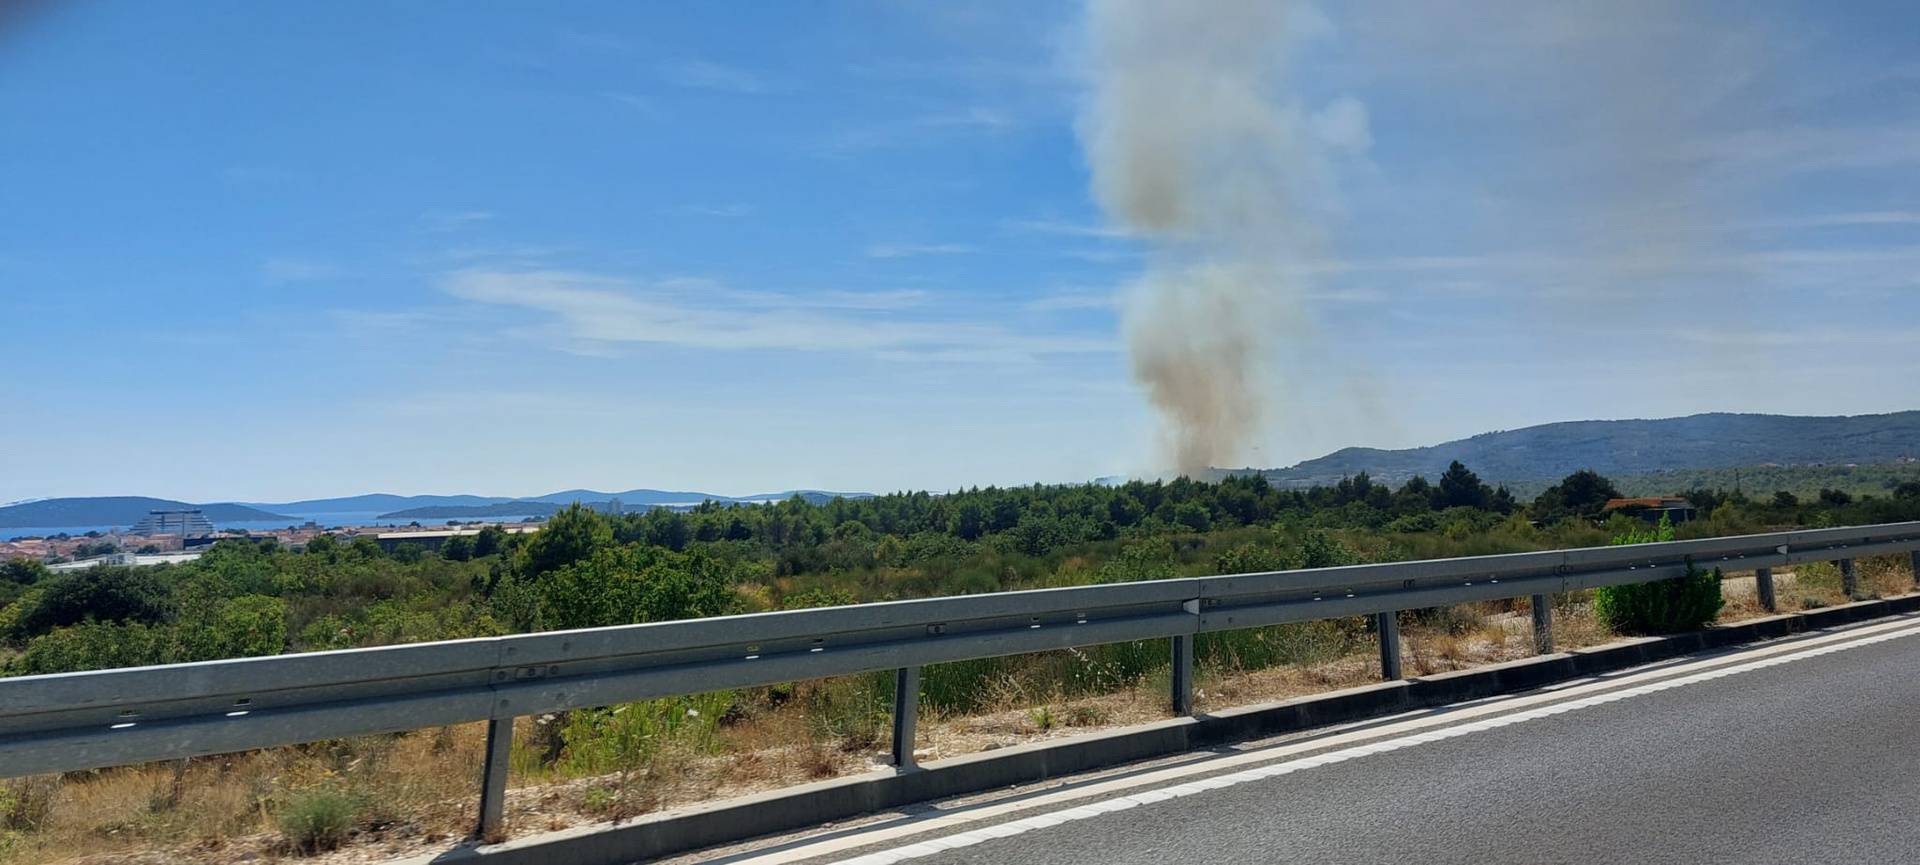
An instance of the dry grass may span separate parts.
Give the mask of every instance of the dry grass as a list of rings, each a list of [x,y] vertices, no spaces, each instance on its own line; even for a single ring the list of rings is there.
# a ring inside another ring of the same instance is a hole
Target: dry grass
[[[221,757],[12,782],[0,788],[0,862],[197,863],[285,859],[322,863],[359,863],[443,849],[470,830],[482,757],[484,728],[477,724],[397,736],[374,737]],[[808,712],[808,688],[834,688],[834,681],[801,684],[781,698],[755,697],[698,746],[673,740],[612,773],[570,778],[541,761],[555,730],[529,718],[517,725],[513,783],[506,803],[511,834],[522,835],[638,816],[652,811],[887,767],[885,727],[829,732]],[[1008,677],[994,685],[986,705],[965,714],[924,709],[915,748],[917,759],[933,760],[1170,717],[1162,672],[1107,693],[1067,697],[1060,686]],[[1403,627],[1403,662],[1410,675],[1426,675],[1528,656],[1533,647],[1528,609],[1523,600],[1477,604],[1411,616]],[[1306,696],[1378,681],[1377,657],[1364,642],[1343,644],[1317,662],[1247,670],[1201,668],[1195,696],[1200,711]],[[296,793],[319,789],[350,790],[362,803],[342,850],[299,857],[277,830],[276,814]],[[1774,573],[1781,610],[1842,602],[1836,568],[1814,565]],[[1615,638],[1593,618],[1586,592],[1554,597],[1556,648],[1597,645]],[[1860,594],[1879,598],[1913,591],[1904,556],[1860,561]],[[1727,602],[1719,621],[1734,622],[1761,616],[1751,574],[1733,574],[1722,583]]]

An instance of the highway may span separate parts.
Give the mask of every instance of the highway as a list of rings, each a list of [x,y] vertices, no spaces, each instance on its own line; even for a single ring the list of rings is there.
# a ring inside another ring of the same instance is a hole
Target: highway
[[[1920,621],[1904,619],[1658,667],[1538,693],[1494,700],[1119,778],[934,812],[767,851],[727,856],[723,862],[960,865],[964,863],[1362,863],[1395,862],[1531,865],[1604,862],[1873,863],[1920,861],[1920,825],[1912,817],[1920,786]]]

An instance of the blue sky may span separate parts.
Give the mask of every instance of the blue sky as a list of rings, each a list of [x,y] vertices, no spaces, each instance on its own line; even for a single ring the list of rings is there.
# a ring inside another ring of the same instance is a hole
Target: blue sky
[[[0,29],[0,468],[0,498],[140,493],[194,500],[277,500],[372,491],[507,494],[646,486],[744,493],[796,487],[879,490],[1069,480],[1165,466],[1154,419],[1130,373],[1124,298],[1157,253],[1097,203],[1084,143],[1090,75],[1078,3],[316,3],[52,3]],[[1403,4],[1293,5],[1286,80],[1273,97],[1299,110],[1324,165],[1292,263],[1302,276],[1258,362],[1273,399],[1234,464],[1283,465],[1346,445],[1405,446],[1558,419],[1676,415],[1705,410],[1854,413],[1916,408],[1920,254],[1920,39],[1901,4]],[[1220,0],[1220,21],[1246,12],[1246,0]]]

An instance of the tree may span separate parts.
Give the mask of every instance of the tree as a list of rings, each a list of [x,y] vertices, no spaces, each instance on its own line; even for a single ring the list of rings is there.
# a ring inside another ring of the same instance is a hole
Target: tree
[[[452,561],[467,561],[473,558],[476,543],[474,537],[469,535],[454,535],[446,540],[441,546],[439,552],[442,558]]]
[[[951,524],[948,530],[951,534],[966,540],[975,540],[985,533],[986,526],[986,510],[976,498],[970,497],[954,509]]]
[[[1602,513],[1607,500],[1622,497],[1610,480],[1590,469],[1583,469],[1568,476],[1542,493],[1534,502],[1533,509],[1536,519],[1551,521],[1572,517],[1595,517]]]
[[[169,620],[174,609],[170,586],[156,569],[102,566],[75,572],[51,583],[29,609],[23,610],[14,624],[16,636],[29,637],[90,620],[102,622],[131,622],[155,624]]]
[[[503,549],[506,535],[503,529],[496,525],[489,525],[482,528],[474,538],[472,557],[477,558],[498,554]]]
[[[339,545],[338,540],[332,534],[320,534],[307,541],[305,550],[308,555],[320,557],[330,557],[338,551]]]
[[[1393,496],[1393,509],[1397,514],[1409,515],[1426,511],[1434,506],[1437,496],[1432,484],[1422,476],[1416,475],[1405,483]]]
[[[1438,485],[1438,496],[1441,507],[1467,507],[1486,509],[1492,496],[1492,490],[1461,462],[1455,459],[1441,476]]]
[[[1823,505],[1832,506],[1844,506],[1852,503],[1853,499],[1851,495],[1842,490],[1822,488],[1819,492],[1819,500]]]
[[[1796,495],[1786,490],[1780,490],[1775,492],[1772,501],[1774,507],[1783,509],[1798,508],[1800,503]]]
[[[1212,522],[1211,515],[1206,507],[1197,502],[1190,501],[1181,503],[1174,508],[1172,518],[1174,522],[1194,532],[1206,532],[1211,528]]]
[[[12,558],[0,563],[0,579],[22,585],[32,585],[49,576],[50,572],[41,561],[25,558]]]
[[[524,573],[535,576],[590,558],[598,551],[613,546],[613,532],[607,521],[597,513],[576,502],[555,514],[525,546]]]
[[[704,552],[676,553],[655,547],[599,548],[588,558],[568,564],[545,574],[538,589],[542,611],[540,625],[547,628],[579,628],[729,614],[737,608],[738,600],[731,587],[730,568]]]

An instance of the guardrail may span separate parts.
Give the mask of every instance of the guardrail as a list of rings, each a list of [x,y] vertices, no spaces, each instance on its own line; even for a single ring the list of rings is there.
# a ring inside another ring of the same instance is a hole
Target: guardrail
[[[113,766],[481,721],[489,722],[478,829],[486,837],[501,829],[512,723],[516,717],[653,698],[885,670],[896,670],[893,761],[910,771],[921,665],[1153,638],[1171,639],[1173,705],[1180,714],[1192,713],[1193,637],[1202,633],[1356,615],[1375,615],[1385,679],[1401,678],[1397,611],[1530,595],[1537,650],[1552,651],[1550,593],[1670,578],[1684,573],[1688,563],[1758,573],[1761,601],[1772,610],[1771,568],[1801,561],[1839,561],[1847,594],[1855,595],[1854,557],[1909,552],[1920,581],[1920,521],[1673,542],[1009,592],[327,652],[0,679],[0,778]]]

